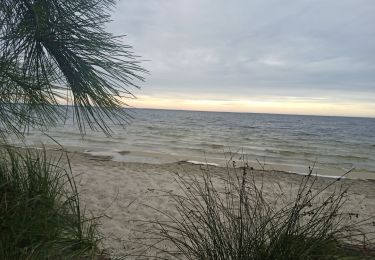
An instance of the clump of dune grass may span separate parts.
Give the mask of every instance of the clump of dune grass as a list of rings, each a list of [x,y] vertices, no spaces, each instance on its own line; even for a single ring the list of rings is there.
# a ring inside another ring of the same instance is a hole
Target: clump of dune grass
[[[81,207],[79,197],[74,180],[68,167],[62,167],[63,154],[54,159],[50,158],[45,150],[28,149],[22,151],[7,147],[0,147],[0,259],[96,259],[98,252],[99,235],[95,221],[86,217]]]
[[[303,259],[344,259],[340,257],[352,257],[347,259],[364,259],[362,254],[357,251],[358,246],[363,248],[368,244],[361,244],[365,235],[359,228],[370,220],[358,220],[357,216],[343,211],[349,188],[340,184],[340,178],[334,180],[322,188],[316,185],[317,178],[313,173],[313,169],[304,177],[295,192],[287,196],[282,191],[275,188],[272,195],[267,193],[264,187],[263,176],[266,172],[256,172],[244,162],[244,167],[228,166],[226,176],[218,177],[213,169],[208,166],[202,170],[202,176],[198,177],[177,174],[177,180],[180,190],[176,193],[168,192],[168,196],[175,202],[175,212],[154,209],[162,216],[154,221],[146,222],[151,227],[145,232],[151,241],[148,245],[158,252],[159,256],[170,256],[162,259],[221,260],[231,260]],[[353,243],[353,248],[346,247],[347,243]]]

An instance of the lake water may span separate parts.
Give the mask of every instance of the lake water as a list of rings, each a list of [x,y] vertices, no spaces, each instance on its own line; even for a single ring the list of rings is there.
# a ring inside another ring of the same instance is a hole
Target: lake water
[[[356,168],[349,176],[355,178],[375,178],[375,119],[361,118],[284,115],[185,111],[141,109],[134,109],[132,113],[134,118],[129,125],[124,128],[119,126],[112,126],[113,133],[111,137],[107,137],[103,134],[98,132],[89,132],[83,139],[77,128],[71,122],[56,128],[50,129],[47,133],[63,145],[69,147],[78,147],[93,155],[104,155],[109,156],[118,161],[133,161],[157,163],[170,162],[179,160],[202,161],[224,165],[232,154],[234,160],[242,160],[244,156],[252,165],[265,164],[267,169],[278,169],[302,173],[306,173],[309,166],[315,165],[316,173],[324,175],[337,176],[352,168]],[[50,139],[38,131],[31,131],[26,140],[31,145],[39,142],[52,143]]]

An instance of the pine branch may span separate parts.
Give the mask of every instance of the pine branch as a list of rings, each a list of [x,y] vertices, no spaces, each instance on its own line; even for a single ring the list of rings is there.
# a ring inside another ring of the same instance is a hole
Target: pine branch
[[[75,119],[82,133],[85,133],[86,128],[99,129],[108,134],[110,133],[109,123],[126,123],[129,117],[124,109],[127,105],[120,97],[124,95],[131,95],[129,88],[138,88],[137,82],[145,80],[142,75],[148,71],[141,67],[137,57],[131,50],[131,46],[122,43],[122,38],[113,35],[105,31],[103,26],[110,21],[109,11],[116,1],[110,0],[3,0],[0,6],[0,93],[0,107],[8,103],[22,103],[23,111],[33,108],[31,112],[38,116],[25,116],[12,127],[19,127],[20,123],[27,125],[33,122],[47,126],[55,124],[61,118],[58,109],[48,109],[63,101],[74,106]],[[4,124],[6,115],[0,112],[0,121]],[[67,90],[63,96],[61,90]],[[19,116],[18,112],[11,116]],[[71,92],[72,100],[68,97]],[[12,95],[6,98],[7,93]]]

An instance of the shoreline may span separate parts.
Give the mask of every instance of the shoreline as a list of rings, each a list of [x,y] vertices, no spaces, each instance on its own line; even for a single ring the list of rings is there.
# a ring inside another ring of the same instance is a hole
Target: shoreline
[[[204,156],[190,155],[173,155],[160,152],[148,151],[109,150],[97,149],[90,149],[74,146],[64,146],[63,150],[69,153],[78,153],[89,156],[93,159],[118,162],[131,163],[145,163],[159,165],[182,162],[186,162],[199,165],[207,164],[212,166],[223,167],[227,167],[228,161],[233,161],[226,157],[230,153],[223,153],[223,158],[210,158],[207,160]],[[318,177],[333,179],[342,178],[354,180],[370,180],[375,181],[375,172],[369,172],[357,171],[355,168],[351,170],[340,170],[324,169],[316,165],[312,173]],[[256,170],[260,170],[264,167],[266,171],[273,171],[283,173],[299,175],[309,175],[309,166],[307,165],[303,167],[302,166],[271,163],[268,164],[267,160],[263,161],[246,161],[248,165]],[[61,147],[54,145],[48,145],[45,149],[56,150],[61,150]],[[232,159],[239,165],[243,164],[243,158],[239,160]]]

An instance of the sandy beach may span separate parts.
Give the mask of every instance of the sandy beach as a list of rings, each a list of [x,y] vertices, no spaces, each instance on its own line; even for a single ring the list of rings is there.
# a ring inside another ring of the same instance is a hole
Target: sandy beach
[[[100,229],[105,238],[103,246],[112,254],[116,256],[125,256],[142,254],[145,247],[134,243],[144,227],[140,224],[142,220],[150,221],[155,219],[158,214],[153,208],[174,213],[173,202],[165,195],[165,191],[178,192],[178,186],[175,181],[176,173],[183,175],[199,175],[202,171],[202,166],[184,162],[157,164],[122,162],[112,161],[110,157],[100,156],[95,156],[77,151],[71,151],[69,155],[73,172],[76,177],[76,180],[83,204],[88,212],[96,216],[102,216],[100,220],[101,224]],[[345,211],[357,214],[362,218],[375,215],[375,184],[373,180],[359,180],[343,179],[339,183],[345,186],[350,186],[349,198],[345,206]],[[293,195],[303,176],[284,172],[267,171],[262,174],[255,169],[254,176],[260,179],[263,175],[265,192],[272,194],[275,185]],[[333,181],[329,178],[318,178],[315,188],[319,189]],[[218,176],[226,174],[226,169],[222,167],[209,166],[212,171]],[[367,231],[375,231],[375,223],[362,227]]]
[[[32,0],[1,0],[0,6],[0,259],[144,260],[149,259],[213,260],[356,259],[375,259],[375,32],[374,23],[375,1],[212,1],[142,1],[88,0],[54,1]]]

